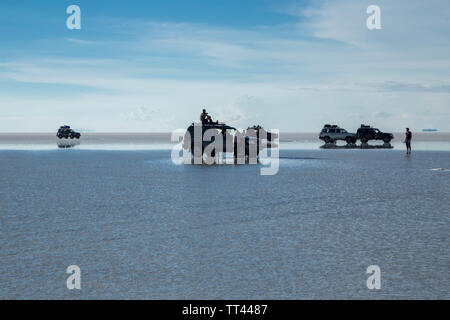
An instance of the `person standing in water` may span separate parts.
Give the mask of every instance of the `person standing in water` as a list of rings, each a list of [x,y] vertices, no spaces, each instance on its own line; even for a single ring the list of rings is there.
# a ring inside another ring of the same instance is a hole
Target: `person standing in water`
[[[412,132],[408,129],[410,128],[406,128],[405,137],[405,142],[407,151],[406,154],[409,155],[411,154],[411,150]]]

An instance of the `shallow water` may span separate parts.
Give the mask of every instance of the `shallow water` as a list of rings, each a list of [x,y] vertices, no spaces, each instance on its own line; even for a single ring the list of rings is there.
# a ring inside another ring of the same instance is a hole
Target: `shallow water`
[[[260,165],[175,166],[170,160],[170,151],[164,150],[84,150],[75,148],[59,150],[0,151],[0,259],[0,298],[64,298],[212,299],[403,298],[449,298],[449,255],[450,151],[417,151],[407,158],[402,150],[281,150],[280,169],[276,176],[260,176]],[[82,291],[66,289],[66,267],[73,264],[79,265],[82,273]],[[381,268],[382,289],[373,291],[366,288],[366,267],[376,264]]]

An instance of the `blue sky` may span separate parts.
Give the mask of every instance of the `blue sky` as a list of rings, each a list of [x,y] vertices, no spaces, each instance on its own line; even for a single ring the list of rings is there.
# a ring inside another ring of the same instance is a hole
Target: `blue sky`
[[[185,127],[198,116],[204,105],[214,117],[238,127],[258,124],[283,131],[317,132],[324,123],[337,123],[349,130],[355,130],[362,123],[369,123],[387,131],[402,131],[406,125],[416,130],[428,127],[450,132],[450,16],[449,0],[415,1],[360,0],[272,1],[209,1],[205,0],[133,1],[19,1],[1,0],[0,5],[0,132],[25,131],[48,132],[65,123],[86,131],[119,132],[169,131]],[[366,27],[366,8],[372,4],[380,5],[382,29],[369,31]],[[72,4],[80,5],[82,30],[66,29],[66,8]]]

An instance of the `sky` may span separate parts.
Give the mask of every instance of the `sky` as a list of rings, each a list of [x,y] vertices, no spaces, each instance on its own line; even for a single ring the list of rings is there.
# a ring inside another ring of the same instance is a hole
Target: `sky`
[[[269,129],[293,132],[319,132],[324,123],[339,125],[353,132],[363,123],[372,125],[384,131],[398,132],[409,126],[414,132],[429,127],[450,133],[450,1],[446,0],[313,0],[223,0],[97,0],[65,1],[1,0],[0,5],[0,132],[52,132],[65,123],[84,132],[167,132],[186,127],[193,121],[198,121],[203,106],[214,118],[241,129],[257,123]],[[366,25],[368,5],[379,5],[381,12],[381,30],[369,30]],[[66,7],[77,4],[81,10],[81,29],[68,30]]]

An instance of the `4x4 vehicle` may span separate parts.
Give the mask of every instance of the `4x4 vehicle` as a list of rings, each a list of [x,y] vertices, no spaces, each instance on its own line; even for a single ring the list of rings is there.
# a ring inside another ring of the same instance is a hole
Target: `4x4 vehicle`
[[[388,143],[394,138],[393,134],[389,133],[384,133],[379,130],[380,129],[370,127],[370,126],[362,124],[360,128],[357,131],[357,138],[361,140],[362,143],[366,143],[370,140],[382,140],[386,143]]]
[[[267,141],[271,141],[275,140],[278,136],[276,133],[265,130],[262,126],[258,125],[253,125],[255,126],[248,127],[247,130],[247,135],[255,137],[259,139],[261,137],[259,136],[265,137],[266,140],[267,138]]]
[[[76,132],[69,127],[71,126],[61,126],[58,130],[58,131],[56,135],[59,139],[65,138],[66,139],[70,138],[71,139],[75,139],[73,138],[79,139],[81,135],[80,133]]]
[[[221,136],[223,139],[222,150],[212,149],[211,156],[215,156],[216,152],[233,152],[235,158],[238,156],[237,143],[238,139],[243,139],[245,142],[245,157],[252,156],[250,150],[253,145],[256,151],[256,156],[258,156],[261,149],[274,147],[271,143],[278,135],[274,133],[270,133],[259,126],[249,127],[245,134],[237,132],[236,128],[227,125],[223,123],[192,123],[187,129],[183,141],[183,149],[190,151],[192,155],[203,155],[207,146],[214,142],[217,136]],[[262,140],[268,140],[263,145]],[[215,132],[209,130],[217,130]]]
[[[323,140],[325,143],[329,143],[333,142],[337,140],[345,140],[348,144],[357,142],[357,135],[354,133],[350,133],[346,130],[336,125],[333,125],[325,124],[319,135],[319,139]]]

